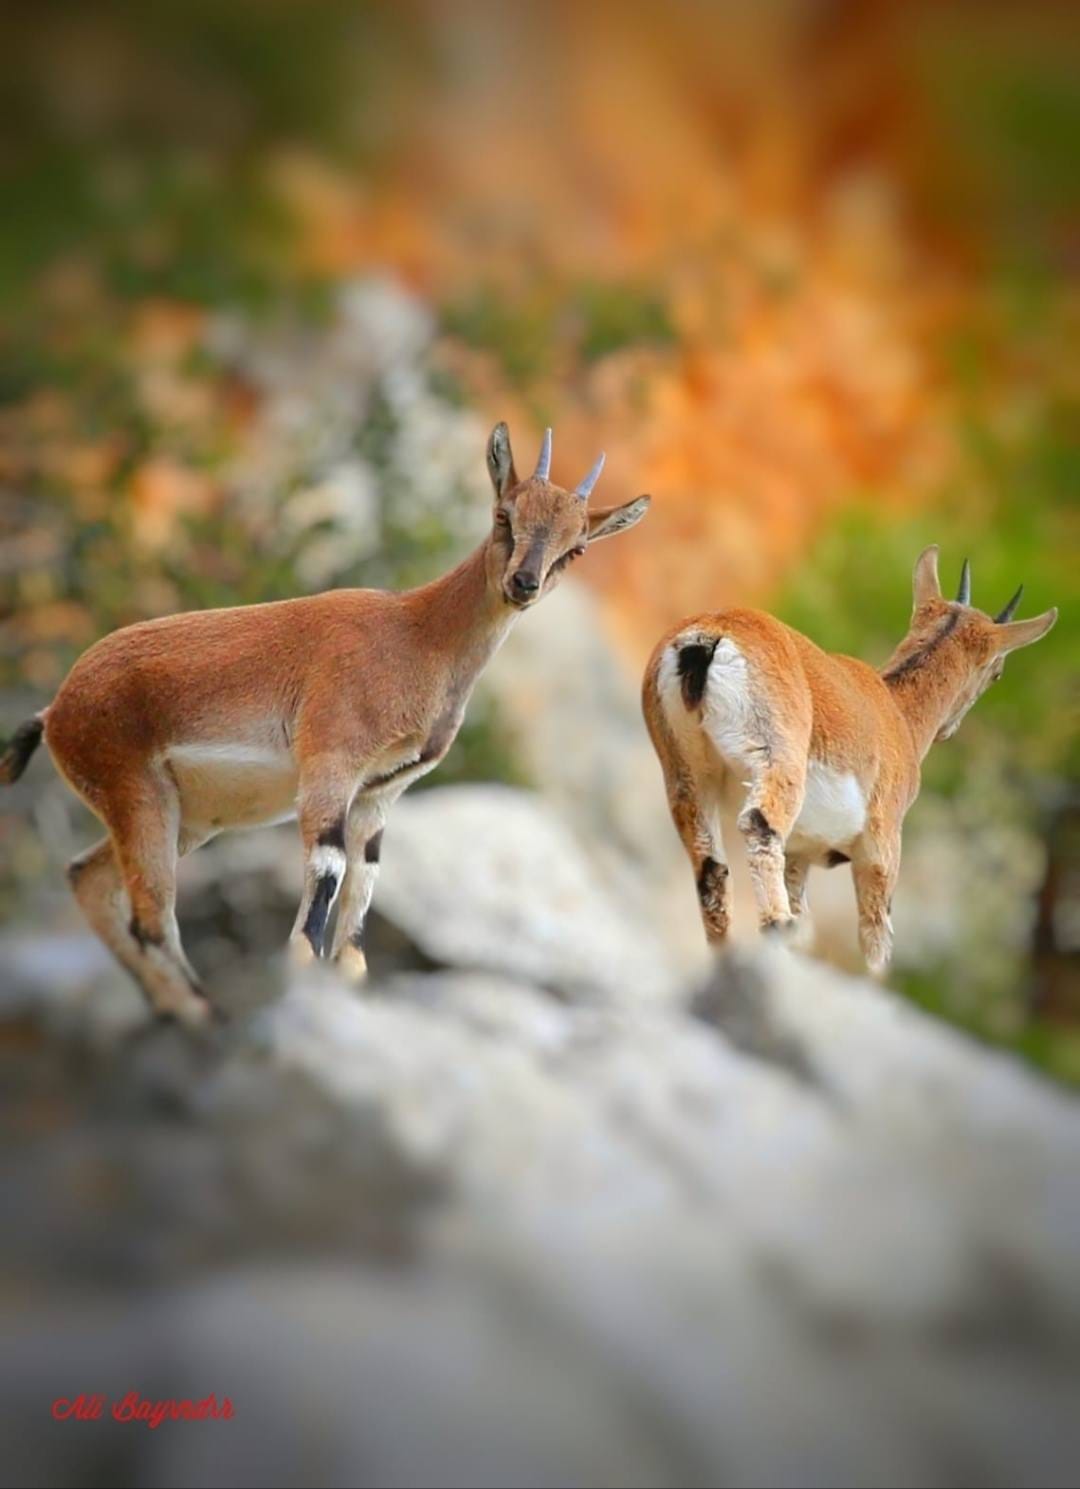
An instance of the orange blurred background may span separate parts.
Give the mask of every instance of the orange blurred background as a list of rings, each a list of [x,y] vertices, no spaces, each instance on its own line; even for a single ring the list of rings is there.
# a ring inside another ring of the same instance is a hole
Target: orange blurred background
[[[619,4],[293,5],[161,7],[155,18],[127,6],[13,6],[12,53],[34,98],[32,128],[53,149],[82,151],[94,177],[80,194],[136,203],[128,247],[147,293],[111,293],[75,233],[35,267],[34,292],[47,302],[46,336],[96,320],[127,333],[135,362],[166,370],[197,342],[214,293],[169,293],[170,201],[140,203],[129,178],[163,160],[199,179],[208,216],[239,175],[289,223],[269,277],[277,289],[388,268],[444,312],[444,356],[478,407],[519,427],[554,422],[560,456],[572,471],[608,449],[607,492],[653,491],[649,541],[598,553],[588,569],[636,656],[678,615],[768,591],[800,558],[828,513],[860,491],[882,504],[918,505],[966,476],[957,433],[959,390],[943,368],[950,337],[984,327],[1002,265],[1069,280],[1063,325],[1033,347],[990,346],[997,398],[1031,373],[1074,400],[1077,361],[1062,354],[1075,330],[1076,200],[1059,189],[1076,173],[1075,14],[1072,7],[781,3],[767,7],[621,0]],[[33,427],[48,431],[48,456],[90,507],[124,462],[122,429],[62,453],[55,387],[17,411],[4,463],[16,478],[35,460]],[[216,499],[213,482],[161,453],[128,469],[120,493],[137,510],[198,511]],[[250,411],[237,390],[194,380],[166,390],[192,423]],[[20,185],[17,136],[4,143]],[[1048,138],[1062,159],[1043,160]]]

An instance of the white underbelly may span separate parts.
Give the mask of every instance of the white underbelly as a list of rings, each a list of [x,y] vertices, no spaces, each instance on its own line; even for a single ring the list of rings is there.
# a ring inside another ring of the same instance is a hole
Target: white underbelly
[[[287,749],[264,743],[240,742],[194,742],[175,746],[167,753],[167,762],[179,792],[183,822],[209,829],[263,825],[288,819],[295,814],[298,775],[295,760]]]
[[[849,772],[841,772],[812,760],[808,768],[805,794],[803,804],[789,837],[790,847],[810,850],[815,848],[845,850],[861,834],[866,822],[866,800],[858,779]]]

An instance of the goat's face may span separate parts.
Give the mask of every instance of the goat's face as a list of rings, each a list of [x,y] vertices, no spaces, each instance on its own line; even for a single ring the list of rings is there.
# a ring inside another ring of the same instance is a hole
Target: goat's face
[[[948,712],[935,737],[938,742],[952,738],[968,712],[991,684],[1001,679],[1007,654],[1041,639],[1057,621],[1056,608],[1028,620],[1013,621],[1023,590],[1022,584],[1004,608],[993,617],[971,605],[971,567],[965,559],[956,600],[948,601],[942,597],[937,568],[937,546],[926,549],[916,564],[914,578],[914,610],[909,634],[896,658],[900,669],[926,665],[947,667],[955,690]]]
[[[567,490],[550,482],[551,431],[546,432],[534,474],[523,480],[517,478],[506,424],[497,424],[488,441],[487,461],[495,495],[492,550],[501,564],[500,584],[506,602],[520,609],[528,608],[550,590],[573,561],[583,554],[588,544],[628,529],[643,517],[651,500],[646,495],[619,506],[590,512],[587,501],[603,464],[603,455],[575,490]]]

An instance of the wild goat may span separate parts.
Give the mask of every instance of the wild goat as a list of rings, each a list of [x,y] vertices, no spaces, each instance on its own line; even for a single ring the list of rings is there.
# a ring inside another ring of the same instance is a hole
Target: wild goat
[[[628,529],[646,513],[648,496],[597,512],[587,508],[604,456],[573,491],[550,482],[551,430],[547,430],[533,475],[518,479],[506,424],[499,423],[487,443],[487,463],[495,495],[492,530],[479,547],[449,574],[412,591],[341,590],[281,602],[171,616],[123,628],[95,644],[73,667],[50,706],[19,728],[0,762],[0,783],[16,780],[43,736],[63,777],[107,827],[109,835],[70,865],[69,880],[90,925],[139,982],[156,1012],[197,1024],[211,1009],[182,950],[175,914],[177,860],[219,832],[298,817],[305,863],[304,889],[290,944],[301,961],[321,956],[330,912],[340,897],[331,956],[348,976],[365,975],[362,930],[375,883],[384,819],[397,796],[440,762],[457,734],[474,683],[518,615],[545,595],[588,544]]]
[[[745,846],[762,929],[794,928],[805,915],[809,867],[851,864],[857,898],[860,945],[871,972],[883,973],[892,953],[891,901],[899,870],[902,820],[918,794],[921,762],[934,741],[950,738],[981,693],[1002,675],[1006,654],[1044,637],[1057,619],[1056,609],[1029,620],[1013,621],[1023,586],[995,619],[970,606],[970,568],[966,560],[956,601],[943,599],[938,578],[938,548],[924,550],[914,569],[914,609],[908,633],[880,673],[859,660],[826,652],[769,614],[737,608],[685,621],[659,643],[647,666],[642,694],[646,723],[663,769],[671,814],[693,868],[706,936],[715,945],[726,940],[730,922],[730,877],[721,841],[720,808],[742,806],[737,821]]]

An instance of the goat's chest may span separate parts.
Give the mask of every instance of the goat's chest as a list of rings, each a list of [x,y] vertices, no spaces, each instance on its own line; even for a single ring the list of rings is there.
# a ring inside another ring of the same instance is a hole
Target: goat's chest
[[[464,702],[451,698],[424,728],[381,753],[365,772],[365,778],[361,789],[366,793],[380,793],[392,789],[395,794],[434,769],[447,753],[460,728],[464,715]]]

